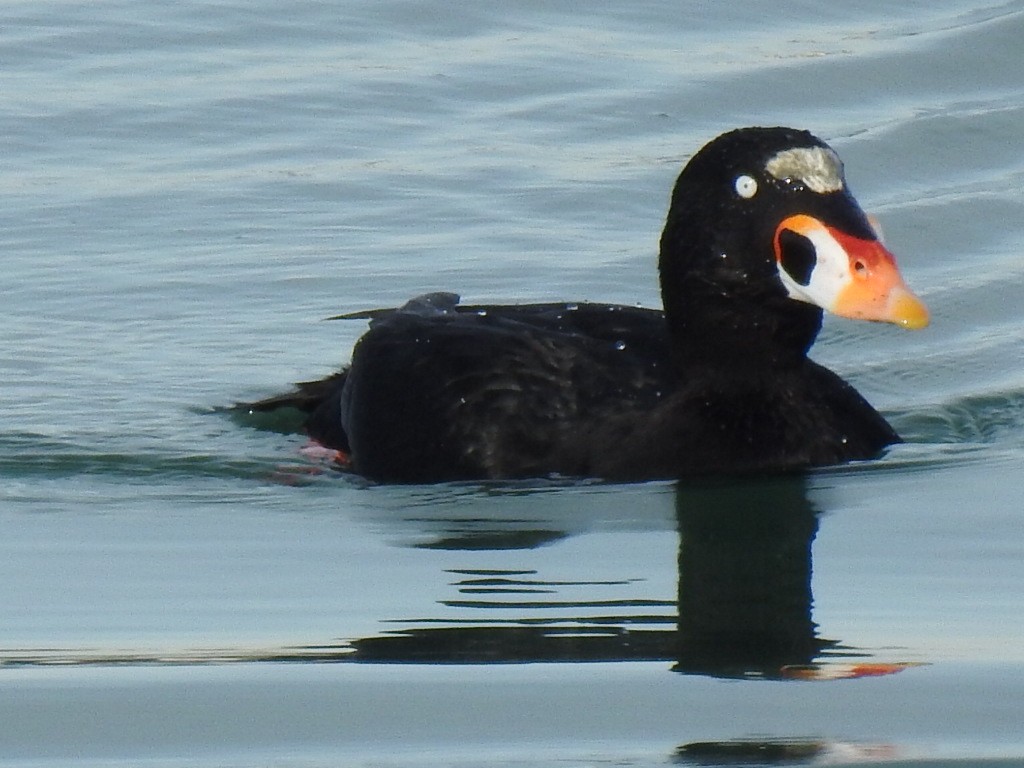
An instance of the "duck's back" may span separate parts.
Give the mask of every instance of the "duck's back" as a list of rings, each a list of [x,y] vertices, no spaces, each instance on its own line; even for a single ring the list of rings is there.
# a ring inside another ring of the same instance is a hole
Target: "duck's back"
[[[407,482],[590,474],[584,437],[591,424],[649,412],[670,393],[672,381],[662,312],[601,304],[474,307],[420,305],[378,315],[355,349],[340,397],[340,416],[356,472],[377,481]]]

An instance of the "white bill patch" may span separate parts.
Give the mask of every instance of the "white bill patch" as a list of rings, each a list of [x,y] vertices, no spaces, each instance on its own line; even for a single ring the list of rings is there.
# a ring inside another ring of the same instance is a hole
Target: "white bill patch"
[[[853,280],[850,270],[850,256],[842,246],[824,227],[799,232],[811,242],[815,250],[816,260],[807,285],[801,285],[779,264],[778,270],[780,278],[790,297],[797,300],[816,305],[831,312],[839,295]]]
[[[840,191],[844,185],[842,164],[837,154],[830,149],[823,147],[802,147],[780,151],[768,161],[765,167],[766,171],[777,179],[798,181],[816,193],[826,193]]]

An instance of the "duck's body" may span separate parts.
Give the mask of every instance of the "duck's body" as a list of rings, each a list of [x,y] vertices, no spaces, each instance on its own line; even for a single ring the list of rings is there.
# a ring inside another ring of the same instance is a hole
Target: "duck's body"
[[[461,306],[454,294],[429,294],[400,308],[349,316],[371,318],[371,327],[355,348],[350,368],[327,379],[301,386],[299,392],[250,405],[257,410],[293,404],[308,412],[307,429],[316,441],[343,452],[353,471],[381,483],[562,476],[634,480],[714,473],[787,470],[872,457],[900,439],[882,417],[847,383],[805,356],[821,325],[822,306],[842,313],[917,327],[928,321],[924,307],[905,289],[889,256],[845,186],[835,153],[809,134],[785,129],[746,129],[721,136],[696,155],[679,178],[662,241],[660,268],[665,311],[601,304]]]

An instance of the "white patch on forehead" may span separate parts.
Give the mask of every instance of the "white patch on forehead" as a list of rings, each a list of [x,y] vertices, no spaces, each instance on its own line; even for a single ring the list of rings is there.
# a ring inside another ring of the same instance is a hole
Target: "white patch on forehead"
[[[844,185],[842,164],[835,152],[825,147],[800,147],[781,151],[772,157],[765,165],[766,171],[777,179],[799,181],[816,193],[827,193],[841,190]]]

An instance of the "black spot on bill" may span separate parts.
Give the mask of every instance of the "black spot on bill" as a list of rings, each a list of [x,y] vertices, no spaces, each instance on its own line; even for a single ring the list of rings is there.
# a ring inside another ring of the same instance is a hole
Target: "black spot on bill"
[[[810,283],[811,275],[816,265],[816,251],[812,242],[806,237],[788,229],[783,229],[779,236],[779,257],[781,266],[792,279],[802,286],[806,286]]]

